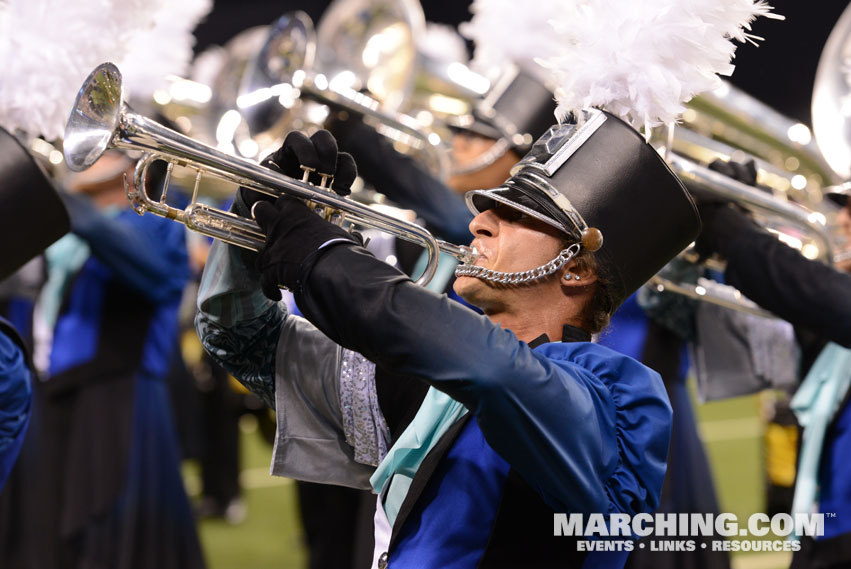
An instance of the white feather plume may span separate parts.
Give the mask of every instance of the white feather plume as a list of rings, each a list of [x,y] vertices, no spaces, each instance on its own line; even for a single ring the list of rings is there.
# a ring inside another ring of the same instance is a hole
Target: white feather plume
[[[505,66],[512,63],[524,65],[533,73],[539,73],[545,80],[545,72],[535,63],[535,59],[553,56],[557,47],[558,35],[549,22],[555,16],[561,14],[565,4],[572,3],[565,0],[537,0],[530,5],[514,0],[474,0],[469,8],[473,15],[470,21],[462,23],[459,27],[461,34],[474,42],[474,50],[471,68],[490,78],[496,77]]]
[[[165,23],[165,18],[174,17],[174,10],[194,12],[192,8],[182,8],[184,2],[171,2],[167,0],[14,0],[0,0],[0,86],[0,125],[11,131],[21,131],[30,136],[41,136],[49,140],[60,139],[77,91],[88,74],[100,63],[111,60],[132,78],[134,61],[144,61],[163,70],[168,66],[159,66],[161,54],[155,42],[166,41],[162,35],[152,35],[158,23],[176,36],[167,46],[188,63],[191,52],[184,47],[191,44],[181,22]],[[209,0],[193,0],[190,5],[208,4]],[[179,64],[168,69],[183,70]],[[170,11],[171,16],[164,15],[163,10]]]
[[[164,79],[170,75],[186,77],[189,71],[189,65],[192,60],[195,41],[193,31],[199,22],[208,14],[212,7],[212,0],[182,0],[178,1],[160,1],[158,8],[153,14],[153,25],[137,29],[132,40],[127,55],[117,64],[122,73],[123,83],[129,96],[148,99],[163,83]]]
[[[735,67],[731,62],[738,42],[761,39],[749,33],[751,22],[760,15],[781,18],[771,12],[772,8],[763,0],[576,0],[563,2],[560,12],[549,21],[558,36],[556,53],[539,57],[539,63],[550,70],[557,80],[556,98],[559,104],[557,114],[560,118],[577,109],[591,106],[604,108],[634,124],[651,126],[676,121],[684,109],[684,103],[699,93],[714,89],[720,85],[719,75],[730,75]]]
[[[468,58],[464,39],[453,26],[431,22],[427,22],[425,35],[418,39],[417,49],[427,56],[439,61],[467,62]]]

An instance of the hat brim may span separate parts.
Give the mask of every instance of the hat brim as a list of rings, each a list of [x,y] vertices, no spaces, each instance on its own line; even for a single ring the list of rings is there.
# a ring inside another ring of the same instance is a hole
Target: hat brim
[[[475,115],[468,114],[454,117],[448,117],[446,120],[447,125],[453,133],[458,133],[474,135],[494,140],[502,138],[505,135],[495,126]]]
[[[851,196],[851,182],[845,182],[843,184],[826,188],[825,197],[829,198],[834,203],[841,207],[845,207],[847,205],[849,196]]]
[[[512,188],[501,187],[493,189],[480,189],[468,191],[464,196],[469,210],[475,215],[496,207],[496,202],[503,204],[541,221],[567,234],[565,226],[552,217],[536,209],[541,206],[536,201]]]

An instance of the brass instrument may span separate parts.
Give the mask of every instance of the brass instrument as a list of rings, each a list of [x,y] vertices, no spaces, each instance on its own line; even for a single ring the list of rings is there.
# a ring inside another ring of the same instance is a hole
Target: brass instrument
[[[433,133],[415,118],[396,111],[397,99],[407,91],[398,84],[377,73],[382,70],[379,60],[363,81],[360,74],[368,73],[360,68],[346,69],[343,61],[329,64],[327,56],[323,67],[317,63],[322,52],[311,20],[305,13],[298,11],[284,15],[268,28],[266,39],[250,62],[243,75],[235,107],[245,119],[250,137],[255,138],[271,130],[282,132],[280,121],[287,115],[303,124],[291,124],[290,128],[304,128],[304,124],[322,124],[330,115],[318,105],[358,116],[375,127],[381,134],[421,155],[420,159],[435,176],[442,179],[448,175],[449,162],[448,151],[439,135]],[[361,91],[371,83],[384,96],[383,100]],[[363,58],[367,58],[369,42],[365,46],[347,46],[351,49],[361,48]],[[407,23],[393,21],[398,30],[406,30]],[[372,38],[372,44],[381,43]],[[384,77],[380,82],[374,77]]]
[[[745,208],[759,224],[810,259],[819,260],[829,265],[839,261],[834,253],[837,243],[829,228],[836,211],[823,198],[826,187],[839,179],[817,147],[807,126],[784,116],[727,82],[723,82],[719,89],[699,95],[688,103],[680,124],[657,129],[650,135],[650,141],[664,156],[673,170],[696,197],[712,200],[726,200]],[[667,289],[697,299],[762,316],[771,315],[731,287],[703,279],[698,284],[667,281],[658,275],[649,284],[659,290]],[[738,182],[702,166],[716,159],[755,162],[760,189]],[[711,268],[723,270],[723,263],[710,259]],[[684,257],[695,261],[698,255],[687,249]]]
[[[764,227],[777,235],[780,240],[800,250],[804,256],[830,264],[834,261],[832,239],[826,224],[826,217],[821,213],[782,199],[702,166],[691,158],[663,149],[667,162],[691,193],[698,198],[729,201],[743,207]],[[761,308],[734,288],[706,279],[699,279],[698,283],[674,282],[656,274],[647,284],[660,292],[667,290],[699,300],[764,317],[774,317],[771,313]],[[697,261],[698,256],[690,247],[682,255],[687,261]],[[706,261],[707,267],[723,271],[724,263],[716,260]]]
[[[340,224],[344,221],[384,231],[406,240],[420,244],[426,249],[428,260],[426,268],[416,283],[426,285],[435,273],[440,250],[465,261],[474,253],[472,249],[436,240],[426,229],[378,212],[364,205],[338,195],[328,188],[315,186],[283,175],[244,159],[230,155],[178,133],[132,111],[123,100],[121,73],[114,64],[104,63],[93,70],[80,89],[66,125],[64,151],[67,164],[73,171],[81,171],[92,165],[108,148],[119,148],[146,152],[136,167],[133,187],[128,185],[128,196],[138,214],[149,212],[183,223],[190,229],[237,246],[258,250],[265,244],[265,237],[255,221],[197,202],[199,184],[204,173],[273,197],[287,195],[304,200],[321,210],[327,218]],[[190,205],[183,210],[167,204],[168,177],[176,164],[195,170],[195,185]],[[168,162],[168,171],[160,200],[154,200],[146,193],[147,169],[156,159]]]
[[[692,159],[673,152],[666,152],[666,161],[692,194],[698,198],[729,201],[738,205],[749,211],[755,219],[785,242],[801,250],[804,255],[810,258],[818,258],[829,265],[833,261],[832,240],[823,215],[794,203],[778,199],[772,195],[702,166]],[[656,274],[647,284],[661,293],[666,290],[724,307],[772,319],[773,314],[759,306],[734,288],[708,279],[700,278],[697,283],[675,282]],[[708,268],[723,271],[724,263],[713,259],[704,262]],[[681,255],[688,260],[696,263],[698,256],[690,247]]]
[[[851,106],[851,53],[851,5],[843,12],[834,26],[823,48],[817,68],[811,104],[814,137],[825,158],[842,183],[828,189],[829,193],[839,193],[848,196],[851,174],[851,121],[849,117]],[[842,250],[833,258],[835,263],[846,263],[851,257],[851,235],[844,234],[839,237],[838,247]]]
[[[756,160],[759,170],[759,183],[775,191],[775,195],[787,197],[813,209],[820,209],[822,202],[822,188],[839,181],[818,147],[808,126],[785,116],[727,82],[722,82],[720,89],[699,95],[690,102],[682,117],[682,127],[679,134],[694,133],[704,140],[711,140],[715,145],[706,145],[706,149],[730,157],[726,149],[740,149]],[[680,151],[688,153],[685,148],[695,143],[684,137]],[[707,155],[700,159],[708,163],[713,156]],[[674,142],[674,149],[680,148],[680,143]]]
[[[671,167],[693,195],[702,199],[730,201],[748,210],[758,223],[777,235],[779,239],[800,250],[804,256],[830,264],[834,261],[833,241],[827,226],[827,216],[819,210],[802,206],[788,199],[784,192],[775,187],[766,192],[735,180],[702,166],[699,162],[708,162],[716,158],[737,160],[754,159],[762,180],[773,175],[775,180],[791,179],[794,175],[744,151],[685,128],[671,126],[663,130],[664,140],[655,144]],[[702,301],[764,317],[774,317],[771,313],[761,308],[734,288],[703,278],[696,283],[674,282],[657,274],[647,284],[659,291],[669,290]],[[698,256],[690,247],[683,255],[687,260],[696,261]],[[712,269],[723,270],[723,262],[713,261],[707,263]],[[821,197],[820,184],[816,188],[817,196]],[[787,183],[785,189],[792,189]]]
[[[317,24],[318,66],[329,76],[348,71],[354,73],[361,85],[387,108],[414,116],[425,110],[433,117],[468,114],[472,109],[473,102],[484,97],[489,87],[488,79],[470,70],[462,61],[446,61],[431,55],[422,48],[428,37],[428,25],[419,0],[334,0]]]

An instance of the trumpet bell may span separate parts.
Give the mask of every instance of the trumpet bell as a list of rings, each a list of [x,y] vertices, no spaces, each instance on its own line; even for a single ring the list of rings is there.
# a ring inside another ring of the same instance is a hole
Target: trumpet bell
[[[324,13],[317,26],[319,50],[317,54],[319,67],[330,77],[348,72],[359,78],[372,97],[380,101],[384,109],[390,111],[399,111],[404,103],[409,99],[414,87],[416,56],[416,38],[421,36],[425,29],[425,16],[418,0],[335,0]]]
[[[302,10],[285,14],[270,26],[262,47],[249,62],[242,78],[236,103],[248,127],[250,137],[255,138],[278,126],[285,112],[292,104],[294,76],[314,67],[316,48],[316,35],[312,21]]]
[[[851,101],[851,78],[849,74],[848,64],[851,53],[851,5],[843,12],[830,34],[819,59],[813,91],[811,107],[814,135],[818,145],[831,167],[843,181],[851,177],[851,120],[849,120],[849,105]]]
[[[71,170],[77,172],[84,170],[93,165],[108,148],[115,132],[119,125],[122,108],[122,76],[117,67],[110,63],[105,63],[94,70],[88,77],[79,91],[66,124],[63,149],[66,162]]]

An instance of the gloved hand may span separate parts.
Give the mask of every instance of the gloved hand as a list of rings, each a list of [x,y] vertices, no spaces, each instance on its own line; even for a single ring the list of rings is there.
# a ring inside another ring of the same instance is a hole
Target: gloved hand
[[[695,249],[703,259],[716,253],[723,257],[727,257],[737,241],[749,232],[760,230],[754,221],[749,217],[745,211],[734,203],[726,201],[700,199],[696,201],[702,224],[702,230],[695,243]],[[733,179],[751,186],[756,186],[756,167],[753,160],[743,163],[715,160],[707,167],[712,170],[723,174]]]
[[[339,243],[352,243],[359,244],[352,235],[342,228],[324,220],[299,200],[288,196],[281,196],[274,204],[264,201],[258,203],[254,210],[256,220],[266,235],[266,245],[259,253],[255,265],[260,274],[260,285],[265,296],[276,301],[281,299],[279,287],[283,286],[291,290],[297,290],[301,284],[298,280],[302,266],[320,251]]]
[[[260,282],[263,293],[272,300],[280,300],[281,295],[278,287],[282,285],[294,290],[300,286],[298,279],[302,266],[321,249],[339,242],[358,243],[353,236],[339,226],[324,221],[303,203],[295,198],[284,196],[277,199],[274,204],[264,200],[257,204],[254,210],[255,218],[267,237],[265,246],[259,253],[255,265],[261,275]],[[320,184],[323,175],[334,177],[326,181],[339,195],[347,195],[357,174],[356,166],[350,154],[338,152],[336,141],[328,131],[319,131],[309,139],[301,133],[291,132],[280,149],[267,158],[273,168],[291,177],[301,179],[304,172],[302,166],[314,169],[309,174],[308,180],[316,185]]]
[[[262,165],[292,178],[302,180],[305,172],[301,166],[314,170],[309,175],[308,182],[318,186],[322,180],[321,174],[329,175],[325,182],[339,195],[344,196],[351,194],[351,186],[358,174],[353,158],[347,153],[339,152],[336,141],[329,131],[319,130],[309,138],[299,131],[292,131],[288,133],[281,147],[261,161]],[[236,203],[237,213],[247,216],[255,202],[263,200],[271,203],[275,201],[274,197],[242,187],[237,191]]]
[[[744,184],[757,187],[757,170],[755,162],[752,158],[745,162],[726,161],[719,159],[715,159],[708,166],[709,169],[722,174]]]

